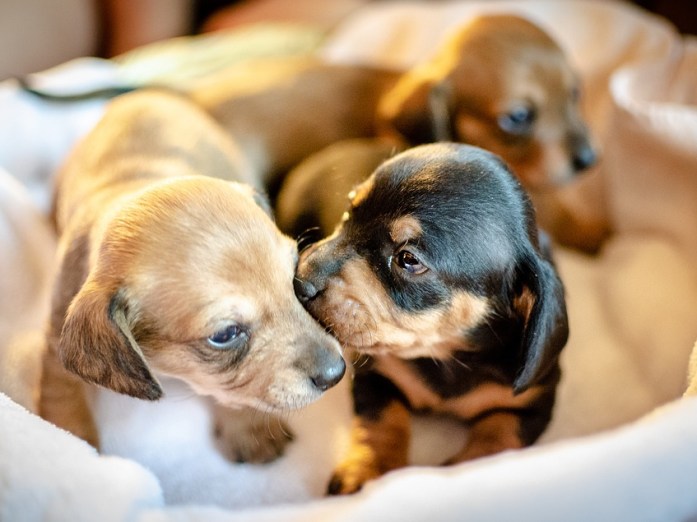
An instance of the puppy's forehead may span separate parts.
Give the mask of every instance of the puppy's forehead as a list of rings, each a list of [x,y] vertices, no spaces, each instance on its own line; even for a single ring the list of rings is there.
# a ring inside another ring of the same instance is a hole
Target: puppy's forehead
[[[117,233],[123,240],[122,248],[132,249],[134,257],[129,266],[127,278],[139,281],[135,286],[150,296],[167,296],[173,300],[199,294],[202,288],[210,296],[236,293],[253,296],[258,288],[290,288],[297,252],[294,241],[280,233],[268,215],[254,200],[251,192],[244,187],[224,182],[212,183],[207,181],[202,184],[197,182],[188,185],[178,184],[175,191],[169,191],[169,187],[147,199],[138,208],[139,216],[131,212]],[[202,303],[190,303],[195,307]]]
[[[451,144],[433,144],[410,149],[385,163],[375,172],[370,191],[354,209],[352,233],[358,236],[361,230],[384,230],[387,239],[396,244],[419,239],[418,244],[423,251],[453,267],[447,258],[460,260],[463,267],[487,266],[496,267],[509,263],[513,257],[514,244],[526,234],[526,217],[523,197],[518,183],[500,160],[494,155],[474,147]]]
[[[460,144],[440,143],[419,146],[397,155],[380,166],[368,183],[370,190],[361,200],[392,210],[396,207],[403,210],[430,209],[439,204],[449,205],[493,207],[501,205],[514,205],[520,198],[516,181],[500,158],[480,148]]]

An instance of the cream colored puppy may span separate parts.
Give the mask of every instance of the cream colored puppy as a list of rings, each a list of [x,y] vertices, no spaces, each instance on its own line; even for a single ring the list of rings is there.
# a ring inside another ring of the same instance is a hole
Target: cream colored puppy
[[[293,275],[298,256],[294,242],[279,232],[266,210],[264,198],[242,179],[245,167],[235,147],[211,119],[185,99],[165,92],[139,91],[114,100],[93,132],[76,148],[58,179],[54,215],[60,236],[59,267],[54,292],[42,386],[41,415],[98,446],[98,438],[89,408],[89,382],[144,400],[158,400],[164,393],[158,375],[179,378],[198,394],[212,397],[217,405],[218,433],[228,457],[238,460],[268,460],[278,455],[287,439],[282,425],[248,411],[278,412],[307,405],[340,380],[345,368],[338,344],[306,312],[293,294]],[[234,409],[244,410],[230,421]]]

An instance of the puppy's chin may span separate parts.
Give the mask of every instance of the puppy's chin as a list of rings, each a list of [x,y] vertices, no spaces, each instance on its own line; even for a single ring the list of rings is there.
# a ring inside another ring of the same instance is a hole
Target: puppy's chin
[[[235,409],[251,408],[266,413],[279,413],[304,408],[321,397],[322,393],[317,390],[312,391],[308,385],[308,393],[300,394],[288,394],[281,391],[274,393],[270,393],[271,397],[251,397],[243,395],[238,395],[214,393],[213,396],[218,403],[228,408]]]
[[[368,346],[354,346],[347,344],[345,349],[349,350],[357,356],[364,355],[377,357],[382,356],[392,356],[404,359],[429,358],[439,360],[449,358],[453,350],[429,346],[421,344],[410,346],[406,346],[379,344]]]

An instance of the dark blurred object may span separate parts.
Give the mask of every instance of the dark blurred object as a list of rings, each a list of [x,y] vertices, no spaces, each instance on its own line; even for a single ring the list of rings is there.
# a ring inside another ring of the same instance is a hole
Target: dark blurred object
[[[100,22],[101,30],[101,48],[99,54],[106,57],[113,57],[143,45],[160,40],[186,35],[190,33],[193,0],[97,0],[98,12],[101,18]]]
[[[672,22],[677,27],[680,32],[687,34],[697,35],[697,3],[693,0],[633,0],[633,3],[666,18]]]

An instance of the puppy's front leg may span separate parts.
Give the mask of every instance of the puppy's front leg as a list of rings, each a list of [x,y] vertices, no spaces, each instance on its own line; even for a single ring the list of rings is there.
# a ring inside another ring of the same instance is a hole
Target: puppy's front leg
[[[364,483],[390,471],[407,465],[408,450],[410,438],[410,415],[406,399],[400,390],[387,378],[377,373],[367,372],[357,374],[354,380],[353,389],[355,417],[348,454],[335,470],[328,486],[328,494],[334,495],[354,493],[361,489]]]
[[[468,439],[463,449],[457,454],[449,459],[446,464],[455,464],[498,453],[505,450],[521,448],[525,445],[521,439],[521,419],[517,413],[504,411],[499,411],[489,414],[471,424]]]
[[[42,418],[70,432],[74,435],[84,440],[94,447],[99,449],[99,436],[88,404],[84,382],[73,374],[67,371],[57,357],[55,343],[49,342],[49,346],[44,355],[43,363],[39,407],[39,413]]]
[[[232,462],[264,463],[272,461],[282,455],[285,447],[293,438],[291,431],[282,420],[273,415],[248,408],[235,410],[216,404],[213,407],[216,445],[223,455]]]

